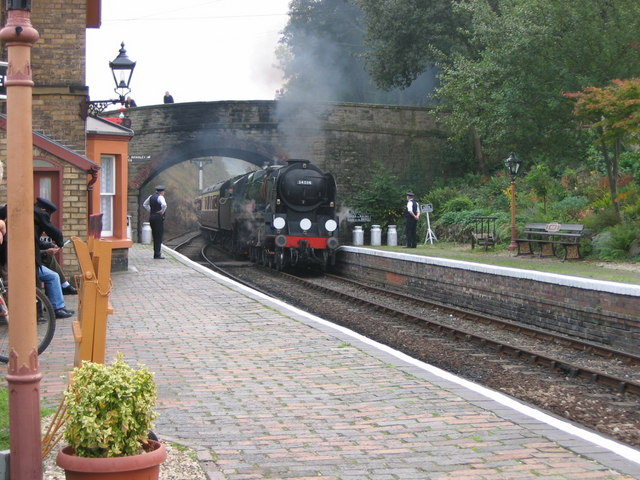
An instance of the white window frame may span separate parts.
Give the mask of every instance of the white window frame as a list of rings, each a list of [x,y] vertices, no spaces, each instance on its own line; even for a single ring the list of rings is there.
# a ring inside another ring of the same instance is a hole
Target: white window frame
[[[103,215],[102,220],[103,229],[100,236],[106,237],[110,237],[114,235],[114,201],[116,193],[116,173],[117,164],[115,155],[102,154],[100,162],[101,163],[100,178],[100,208]],[[104,211],[106,206],[109,211]]]

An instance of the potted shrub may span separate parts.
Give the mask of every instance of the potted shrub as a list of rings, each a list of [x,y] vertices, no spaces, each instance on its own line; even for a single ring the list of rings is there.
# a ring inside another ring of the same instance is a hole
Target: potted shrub
[[[108,365],[84,361],[81,366],[74,369],[73,380],[65,394],[65,403],[68,417],[65,423],[64,438],[68,445],[59,451],[56,462],[65,472],[67,479],[101,479],[106,480],[125,479],[130,480],[159,478],[159,465],[166,459],[166,451],[162,443],[148,439],[156,413],[154,409],[157,393],[153,375],[145,368],[134,369],[124,362],[122,355],[118,354],[114,362]]]

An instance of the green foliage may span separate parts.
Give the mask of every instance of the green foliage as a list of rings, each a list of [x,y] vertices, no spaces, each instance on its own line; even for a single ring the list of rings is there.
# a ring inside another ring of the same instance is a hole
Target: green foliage
[[[550,207],[548,220],[553,221],[571,223],[577,223],[581,220],[582,214],[586,209],[589,204],[589,200],[583,196],[571,196],[554,203]]]
[[[442,187],[437,187],[428,192],[425,196],[421,197],[421,204],[431,203],[434,209],[433,218],[438,218],[444,211],[444,205],[459,194],[459,190],[453,186],[444,186]]]
[[[620,172],[628,174],[632,176],[636,182],[640,182],[640,152],[634,151],[626,151],[621,154],[620,159]]]
[[[133,369],[123,361],[122,354],[118,354],[116,360],[109,365],[84,361],[80,367],[74,369],[73,381],[65,395],[65,400],[68,416],[64,438],[73,449],[76,455],[84,457],[112,457],[136,455],[141,452],[141,444],[145,442],[155,417],[154,407],[157,396],[153,375],[145,368]]]
[[[453,11],[453,2],[449,0],[431,0],[427,2],[420,0],[406,0],[389,2],[388,0],[357,0],[365,14],[367,46],[371,49],[366,52],[367,68],[378,85],[387,89],[395,86],[405,88],[412,84],[415,78],[432,64],[449,56],[455,51],[466,48],[465,32],[468,25],[469,16]]]
[[[630,257],[629,255],[632,245],[640,239],[640,226],[637,224],[618,224],[595,236],[592,242],[593,251],[603,260],[617,260],[626,259]]]
[[[9,419],[8,396],[8,389],[6,385],[0,390],[0,450],[5,450],[9,448]]]
[[[381,88],[376,86],[365,68],[365,56],[367,49],[364,38],[363,14],[358,2],[341,0],[291,0],[289,7],[289,20],[283,32],[276,54],[285,79],[282,99],[296,101],[338,101],[414,105],[425,105],[427,98],[426,91],[433,89],[434,75],[423,75],[416,85],[407,90]]]
[[[368,212],[371,216],[373,224],[381,225],[383,228],[390,224],[396,224],[402,216],[406,202],[405,198],[406,188],[399,185],[397,177],[390,172],[384,165],[379,164],[373,167],[368,178],[363,184],[354,194],[350,202],[352,207],[359,211]]]
[[[446,202],[443,208],[443,213],[453,212],[457,212],[474,209],[474,203],[469,197],[465,195],[461,195],[453,198]]]
[[[639,74],[640,52],[627,46],[637,41],[640,6],[634,1],[604,2],[597,0],[586,0],[582,2],[559,2],[555,0],[498,0],[494,2],[471,0],[455,3],[463,15],[470,15],[469,40],[473,54],[455,56],[443,67],[442,86],[438,92],[443,112],[449,113],[444,118],[457,135],[464,135],[472,128],[477,132],[487,153],[492,156],[511,150],[526,152],[530,158],[545,155],[563,162],[576,160],[583,147],[582,132],[572,126],[571,105],[563,98],[562,93],[576,90],[588,85],[602,85],[612,78],[626,78]]]
[[[594,232],[600,232],[609,227],[616,225],[620,223],[620,218],[612,208],[603,208],[592,212],[585,216],[583,223],[585,227]]]

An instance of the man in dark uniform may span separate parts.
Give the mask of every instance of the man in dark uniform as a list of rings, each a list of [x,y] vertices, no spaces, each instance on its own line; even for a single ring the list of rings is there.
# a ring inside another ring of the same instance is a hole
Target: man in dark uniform
[[[414,192],[406,192],[407,202],[405,210],[406,224],[405,232],[407,241],[406,248],[416,248],[417,245],[416,232],[417,223],[419,218],[419,211],[417,202],[413,200],[414,196]]]
[[[149,222],[151,227],[154,247],[154,259],[165,259],[161,252],[161,248],[164,230],[164,217],[167,206],[165,198],[164,199],[165,188],[162,184],[155,187],[155,193],[151,195],[144,201],[143,206],[146,210],[150,212]]]
[[[56,318],[67,318],[73,315],[76,311],[67,309],[65,305],[63,296],[64,292],[59,273],[46,266],[41,253],[41,236],[46,235],[52,240],[54,244],[53,248],[62,248],[64,245],[64,238],[62,233],[51,221],[50,216],[57,210],[57,206],[47,199],[38,196],[34,206],[34,230],[36,246],[36,270],[38,279],[45,283],[45,291],[55,310]]]

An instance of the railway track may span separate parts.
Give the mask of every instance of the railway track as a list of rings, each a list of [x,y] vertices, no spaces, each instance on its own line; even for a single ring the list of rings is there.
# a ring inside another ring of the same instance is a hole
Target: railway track
[[[223,271],[237,280],[329,320],[345,326],[423,360],[536,404],[634,445],[640,446],[640,374],[637,367],[640,363],[640,357],[519,325],[515,323],[424,301],[416,297],[333,276],[308,275],[304,278],[230,261],[223,254],[209,250],[200,252],[205,256],[215,256],[211,263],[224,265]]]

